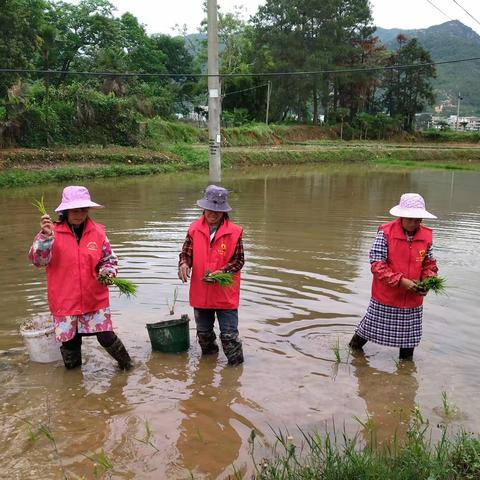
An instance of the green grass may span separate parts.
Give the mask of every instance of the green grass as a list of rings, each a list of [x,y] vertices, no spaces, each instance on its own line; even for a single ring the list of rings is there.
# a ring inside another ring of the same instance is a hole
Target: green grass
[[[427,130],[419,133],[420,138],[425,140],[439,142],[453,142],[476,143],[480,143],[480,132],[469,132],[450,130],[443,131],[437,130]]]
[[[404,443],[394,441],[391,445],[375,446],[361,446],[358,436],[350,439],[344,434],[337,442],[337,436],[301,433],[300,437],[296,442],[282,433],[276,434],[276,439],[270,459],[255,460],[255,472],[252,478],[256,480],[459,480],[472,480],[480,478],[480,439],[466,432],[462,432],[452,437],[447,434],[447,430],[443,428],[441,438],[435,443],[429,440],[429,429],[420,424],[411,425]]]

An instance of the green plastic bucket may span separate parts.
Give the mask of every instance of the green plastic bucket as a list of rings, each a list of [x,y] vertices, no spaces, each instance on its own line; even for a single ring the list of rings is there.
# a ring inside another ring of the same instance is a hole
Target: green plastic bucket
[[[189,319],[188,315],[182,315],[180,319],[175,319],[154,323],[146,324],[147,329],[152,346],[152,350],[161,352],[174,353],[183,352],[189,349],[190,344],[189,333]]]

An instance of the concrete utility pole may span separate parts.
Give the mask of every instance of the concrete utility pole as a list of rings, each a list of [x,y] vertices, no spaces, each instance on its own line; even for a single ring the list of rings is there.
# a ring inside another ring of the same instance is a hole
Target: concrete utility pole
[[[457,103],[457,110],[456,125],[456,129],[458,132],[459,122],[460,106],[460,102],[462,99],[460,91],[458,94]]]
[[[208,100],[208,122],[209,144],[209,175],[210,183],[218,184],[221,180],[221,164],[220,145],[221,141],[220,128],[220,116],[221,102],[219,74],[218,49],[218,43],[217,0],[208,0],[208,76],[208,89],[209,93]]]
[[[267,85],[267,94],[266,113],[266,125],[270,124],[269,123],[269,108],[270,104],[271,86],[271,82],[272,81],[268,80]]]

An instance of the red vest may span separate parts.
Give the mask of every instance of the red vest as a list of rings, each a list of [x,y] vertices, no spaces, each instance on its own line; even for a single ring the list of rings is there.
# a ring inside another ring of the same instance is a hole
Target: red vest
[[[97,274],[96,268],[102,256],[102,249],[106,236],[103,225],[97,224],[88,218],[79,244],[66,222],[54,225],[54,232],[55,238],[53,243],[51,260],[46,268],[48,299],[51,313],[56,316],[63,316],[78,315],[99,310],[109,306],[109,294],[108,287],[102,285],[96,280]]]
[[[399,218],[393,221],[379,227],[384,233],[388,246],[388,254],[387,263],[393,272],[401,272],[407,278],[411,280],[420,280],[423,262],[427,251],[432,242],[432,230],[424,226],[420,225],[415,234],[411,242],[407,241],[406,235],[401,224],[401,219]],[[377,301],[385,305],[403,308],[412,308],[422,305],[424,297],[410,292],[400,286],[392,287],[385,285],[374,276],[372,286],[372,297]]]
[[[206,283],[202,279],[207,271],[212,272],[224,268],[231,258],[234,252],[243,229],[226,219],[215,233],[214,242],[210,244],[210,233],[208,224],[203,216],[199,219],[192,223],[188,232],[193,241],[192,272],[189,297],[191,306],[195,308],[218,309],[237,309],[239,304],[240,284],[240,272],[234,273],[234,283],[231,287],[225,288],[215,283]]]

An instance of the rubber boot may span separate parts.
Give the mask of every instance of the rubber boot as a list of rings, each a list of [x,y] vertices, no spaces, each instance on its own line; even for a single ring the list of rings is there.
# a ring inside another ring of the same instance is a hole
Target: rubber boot
[[[363,346],[369,341],[361,337],[355,333],[349,343],[350,348],[353,350],[362,350]]]
[[[403,360],[412,360],[413,358],[414,348],[400,348],[399,353],[399,358]]]
[[[126,349],[121,340],[117,337],[113,344],[109,347],[105,347],[105,349],[118,363],[119,368],[123,370],[130,370],[132,367],[132,362],[130,357]]]
[[[60,348],[61,353],[64,364],[67,369],[73,369],[82,365],[81,347],[73,350],[67,349],[62,345]]]
[[[224,352],[230,365],[238,365],[244,362],[243,352],[242,347],[242,343],[239,338],[237,334],[221,334],[221,338],[222,346]]]
[[[197,335],[200,346],[202,351],[202,355],[206,355],[215,354],[219,352],[219,348],[216,342],[216,336],[214,331],[208,332],[198,332],[197,330]]]

